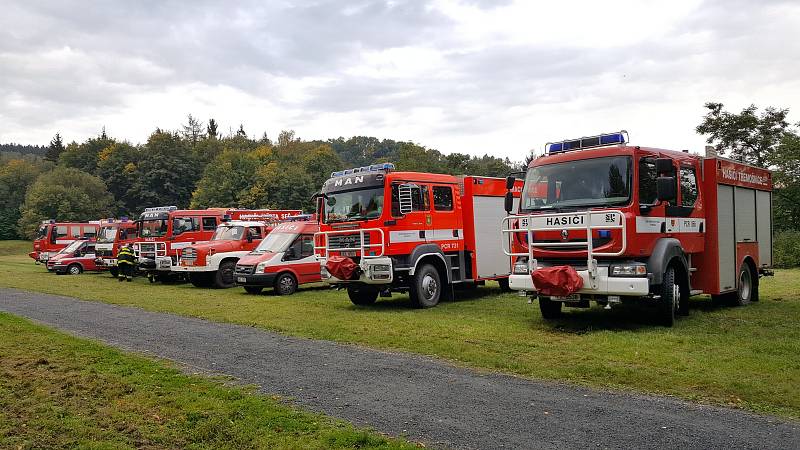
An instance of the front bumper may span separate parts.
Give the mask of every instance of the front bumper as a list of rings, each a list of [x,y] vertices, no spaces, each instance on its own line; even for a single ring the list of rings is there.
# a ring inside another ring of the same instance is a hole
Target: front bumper
[[[171,271],[173,266],[173,262],[171,257],[167,256],[165,257],[156,257],[155,259],[149,258],[140,257],[138,263],[140,270],[157,271]]]
[[[52,266],[48,266],[48,270],[52,271],[58,274],[62,274],[67,273],[68,269],[68,266],[64,265],[54,265]]]
[[[588,270],[576,270],[584,282],[584,287],[577,293],[584,294],[610,295],[625,296],[645,296],[649,294],[650,288],[648,277],[610,277],[608,274],[609,266],[598,266],[595,281],[597,287],[593,290],[592,283]],[[532,279],[530,274],[513,274],[509,276],[509,286],[512,290],[536,292]]]
[[[115,267],[119,264],[117,264],[117,259],[113,258],[99,258],[95,259],[95,264],[99,266],[110,267]]]
[[[204,265],[205,266],[192,266],[176,265],[171,267],[171,271],[186,273],[209,272],[214,272],[217,270]]]
[[[234,275],[237,285],[244,286],[273,286],[277,274],[273,273],[264,273],[262,274],[252,274],[246,275],[238,274]]]
[[[388,257],[375,257],[362,259],[359,265],[360,269],[358,277],[350,280],[342,280],[330,274],[325,266],[325,261],[321,260],[321,275],[322,281],[331,284],[348,284],[353,283],[375,285],[382,285],[391,284],[394,278],[393,274],[394,270],[392,259]]]

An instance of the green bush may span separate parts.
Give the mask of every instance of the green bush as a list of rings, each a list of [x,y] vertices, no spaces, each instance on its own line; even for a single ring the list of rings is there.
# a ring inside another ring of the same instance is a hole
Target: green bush
[[[774,241],[774,267],[779,268],[785,268],[800,267],[800,231],[783,231],[775,234]]]

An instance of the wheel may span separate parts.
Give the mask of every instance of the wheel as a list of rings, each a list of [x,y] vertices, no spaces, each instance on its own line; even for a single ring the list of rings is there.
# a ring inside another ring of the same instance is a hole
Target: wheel
[[[409,295],[414,306],[418,308],[429,308],[437,305],[442,295],[443,288],[440,276],[438,271],[432,264],[424,264],[420,269],[415,272],[409,291]]]
[[[279,275],[275,282],[274,288],[275,292],[279,295],[291,295],[296,291],[298,286],[297,281],[292,274],[288,273],[284,273]]]
[[[113,278],[117,278],[119,274],[119,269],[115,267],[111,267],[113,268],[109,268],[109,272],[112,276]]]
[[[745,306],[753,301],[757,301],[758,294],[757,291],[757,280],[753,274],[753,272],[747,263],[743,263],[739,271],[738,280],[737,292],[731,299],[735,306]]]
[[[236,262],[232,260],[226,260],[221,263],[218,270],[214,273],[213,280],[214,286],[218,288],[229,288],[234,286],[235,282],[234,273]]]
[[[362,285],[349,285],[347,288],[348,296],[352,303],[356,305],[369,305],[374,304],[378,297],[379,291],[378,289],[368,286]]]
[[[190,283],[196,287],[202,288],[206,288],[211,287],[213,282],[212,275],[215,275],[207,272],[199,272],[195,273],[188,273]]]
[[[502,278],[497,280],[501,290],[501,292],[511,292],[511,290],[509,284],[509,279],[507,278]]]
[[[244,286],[245,291],[249,294],[256,295],[262,294],[261,293],[264,287],[258,286]]]
[[[680,304],[681,294],[680,287],[676,280],[676,275],[674,267],[668,267],[663,279],[661,286],[660,298],[658,302],[658,318],[660,323],[665,326],[670,327],[674,325]]]
[[[77,275],[82,273],[82,268],[79,264],[75,263],[68,266],[68,273],[71,275]]]
[[[562,302],[552,300],[546,297],[539,297],[538,301],[539,301],[540,310],[543,318],[548,320],[553,319],[559,318],[562,313]]]

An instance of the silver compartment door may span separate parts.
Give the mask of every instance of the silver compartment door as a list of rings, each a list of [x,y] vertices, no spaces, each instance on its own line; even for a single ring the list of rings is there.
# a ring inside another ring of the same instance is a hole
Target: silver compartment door
[[[736,256],[735,252],[736,246],[736,237],[734,233],[735,222],[734,221],[734,187],[725,185],[718,185],[718,240],[719,262],[719,285],[720,291],[727,291],[732,290],[736,287],[735,283],[736,275]]]
[[[761,266],[772,267],[772,197],[771,192],[763,191],[756,191],[756,223],[757,237],[759,248],[759,263]]]
[[[477,276],[482,278],[506,275],[510,274],[510,258],[503,253],[503,235],[501,231],[501,221],[506,214],[504,210],[504,197],[492,197],[474,196],[473,201],[475,240],[477,264]],[[517,210],[519,199],[515,199],[514,211]]]

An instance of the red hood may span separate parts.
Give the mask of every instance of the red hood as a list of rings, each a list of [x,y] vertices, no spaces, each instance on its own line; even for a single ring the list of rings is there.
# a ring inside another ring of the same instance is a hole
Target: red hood
[[[240,258],[237,264],[246,265],[256,265],[262,262],[267,261],[274,257],[277,254],[273,252],[265,252],[256,254],[250,253]]]
[[[217,241],[209,241],[199,242],[186,247],[187,248],[191,248],[196,250],[198,254],[207,254],[213,247],[215,253],[228,252],[240,250],[247,241],[239,240],[219,240]]]

